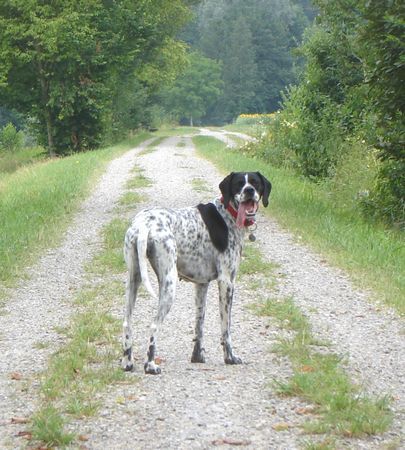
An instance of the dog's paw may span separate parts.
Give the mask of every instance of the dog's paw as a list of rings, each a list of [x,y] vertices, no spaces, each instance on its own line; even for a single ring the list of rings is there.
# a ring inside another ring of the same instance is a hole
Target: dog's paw
[[[242,364],[242,359],[235,355],[232,355],[225,357],[225,364],[234,365],[238,364]]]
[[[205,349],[201,347],[201,345],[197,342],[196,341],[191,358],[191,362],[194,363],[205,363]]]
[[[158,375],[161,374],[161,369],[155,362],[151,361],[152,362],[147,361],[144,365],[144,370],[146,374]]]
[[[194,363],[204,363],[206,362],[205,357],[205,351],[198,353],[193,352],[191,359],[191,362]]]
[[[134,370],[134,365],[133,361],[128,359],[128,357],[124,356],[121,361],[121,366],[124,371],[131,372]]]

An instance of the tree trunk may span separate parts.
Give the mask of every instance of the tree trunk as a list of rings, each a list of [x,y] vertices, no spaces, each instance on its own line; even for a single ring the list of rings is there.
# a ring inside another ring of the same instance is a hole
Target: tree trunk
[[[194,117],[190,116],[190,126],[193,127],[193,118]]]
[[[48,108],[46,106],[45,108],[45,112],[44,112],[46,124],[47,131],[48,145],[49,156],[54,157],[56,156],[54,146],[54,144],[52,132],[52,124],[51,115]]]
[[[43,106],[43,113],[45,120],[46,128],[47,132],[48,148],[49,155],[52,157],[56,156],[53,137],[53,130],[52,117],[51,112],[48,106],[49,96],[49,83],[46,78],[44,69],[42,64],[40,60],[38,60],[37,65],[38,65],[38,69],[41,88],[41,94]]]

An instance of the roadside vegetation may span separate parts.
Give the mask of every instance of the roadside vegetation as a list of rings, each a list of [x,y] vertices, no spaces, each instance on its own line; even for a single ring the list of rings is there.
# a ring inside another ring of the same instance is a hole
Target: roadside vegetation
[[[42,159],[38,162],[33,162],[31,156],[38,151],[23,149],[14,153],[14,160],[20,159],[22,166],[9,173],[0,172],[0,265],[2,269],[0,273],[0,282],[7,284],[12,284],[21,278],[23,268],[32,263],[42,250],[57,244],[63,236],[63,232],[80,203],[87,196],[95,181],[101,174],[108,162],[149,137],[149,133],[140,133],[139,135],[118,145],[90,152],[76,154],[59,159]]]
[[[305,449],[329,449],[342,448],[342,439],[361,438],[370,435],[380,434],[388,430],[392,421],[392,415],[389,409],[390,400],[388,396],[372,399],[357,386],[353,384],[344,369],[344,358],[330,350],[328,342],[321,342],[314,337],[309,321],[295,304],[293,298],[278,298],[277,293],[277,284],[284,282],[275,275],[276,265],[264,259],[257,245],[249,243],[245,248],[239,275],[247,284],[250,294],[254,290],[257,301],[247,307],[254,313],[264,317],[269,317],[281,330],[272,351],[289,359],[292,367],[292,376],[286,380],[272,380],[272,387],[280,396],[298,396],[308,404],[298,409],[298,414],[306,419],[298,423],[284,423],[276,425],[275,431],[283,431],[292,426],[299,426],[307,437],[302,442]]]
[[[225,172],[243,170],[258,170],[272,181],[273,189],[270,199],[270,208],[263,211],[275,217],[281,225],[292,231],[305,242],[309,243],[332,263],[346,269],[358,286],[373,291],[375,299],[393,307],[401,314],[405,314],[405,288],[404,284],[405,262],[405,251],[402,234],[393,230],[389,231],[381,225],[368,222],[360,213],[332,195],[330,190],[301,177],[292,169],[273,166],[254,154],[240,149],[230,150],[221,142],[210,137],[196,136],[193,140],[202,156],[212,160]]]

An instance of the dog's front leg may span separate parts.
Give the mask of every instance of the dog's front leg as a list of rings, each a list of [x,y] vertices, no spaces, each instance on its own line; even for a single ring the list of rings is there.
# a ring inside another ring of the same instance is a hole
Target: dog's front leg
[[[219,292],[219,302],[221,326],[221,343],[223,347],[224,355],[224,360],[226,364],[241,364],[242,360],[237,356],[233,354],[230,329],[231,327],[231,314],[234,290],[234,286],[232,282],[228,280],[218,280]]]
[[[202,346],[203,340],[203,328],[205,317],[206,306],[207,300],[207,294],[209,283],[204,284],[196,284],[196,297],[195,301],[196,311],[196,316],[195,335],[194,342],[195,342],[191,360],[192,363],[205,363],[205,350]]]

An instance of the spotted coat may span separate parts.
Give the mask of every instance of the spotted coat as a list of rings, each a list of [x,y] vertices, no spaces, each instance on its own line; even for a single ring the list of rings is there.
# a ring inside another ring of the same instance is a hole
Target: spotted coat
[[[221,329],[221,341],[224,351],[224,359],[226,364],[240,364],[242,360],[233,353],[230,333],[232,304],[235,278],[238,270],[246,227],[236,227],[235,218],[230,212],[229,207],[235,208],[246,200],[256,204],[261,197],[266,205],[271,186],[269,182],[258,173],[249,174],[231,173],[220,185],[223,197],[209,204],[177,209],[161,208],[151,208],[143,210],[136,216],[125,237],[124,255],[128,270],[126,293],[127,300],[123,328],[123,338],[124,356],[121,363],[125,370],[133,370],[132,337],[132,329],[131,318],[139,286],[142,281],[151,296],[157,297],[150,283],[147,268],[147,259],[158,277],[159,289],[157,314],[152,323],[147,354],[147,360],[144,367],[146,373],[155,374],[160,373],[160,367],[155,363],[156,343],[156,335],[160,325],[170,310],[175,297],[176,283],[179,278],[194,283],[196,291],[196,319],[194,345],[191,362],[205,363],[205,352],[203,346],[203,330],[208,286],[211,281],[217,280],[219,288]],[[235,180],[238,176],[245,183],[239,182],[239,188],[235,188]],[[224,201],[225,196],[229,196],[228,205]]]

